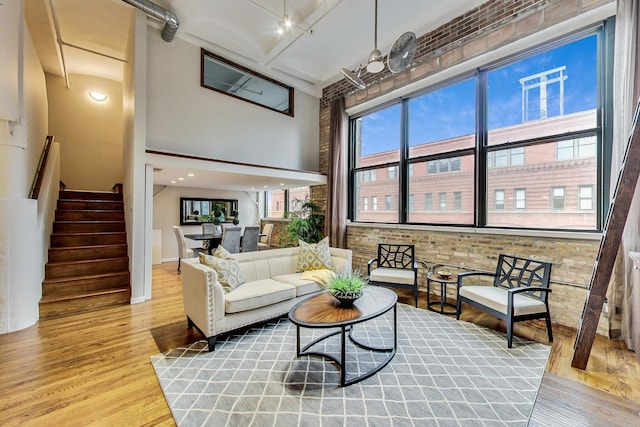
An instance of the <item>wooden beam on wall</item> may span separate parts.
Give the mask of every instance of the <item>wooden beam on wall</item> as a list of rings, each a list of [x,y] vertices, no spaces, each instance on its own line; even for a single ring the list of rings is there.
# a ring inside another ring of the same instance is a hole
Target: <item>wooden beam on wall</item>
[[[585,370],[588,361],[608,287],[624,229],[640,172],[640,131],[638,124],[640,109],[640,101],[636,108],[632,127],[633,131],[627,146],[622,167],[619,174],[615,191],[605,226],[604,233],[596,259],[596,264],[593,271],[587,296],[578,328],[574,349],[574,354],[571,367]]]

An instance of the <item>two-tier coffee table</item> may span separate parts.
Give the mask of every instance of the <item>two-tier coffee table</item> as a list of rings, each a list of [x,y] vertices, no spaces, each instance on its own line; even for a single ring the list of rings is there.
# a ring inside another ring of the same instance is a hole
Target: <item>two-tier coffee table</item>
[[[296,325],[296,346],[297,356],[308,355],[317,355],[329,358],[337,363],[340,369],[340,383],[342,387],[350,385],[368,378],[386,366],[396,354],[397,344],[397,294],[390,289],[375,287],[366,287],[361,297],[355,301],[352,307],[341,307],[338,302],[328,291],[312,296],[297,303],[289,312],[288,316],[291,322]],[[388,312],[393,309],[393,345],[389,347],[376,347],[358,340],[352,335],[354,325],[376,318]],[[354,378],[347,379],[346,364],[346,342],[347,338],[359,347],[372,352],[387,353],[386,358],[368,371]],[[300,327],[309,328],[322,328],[326,329],[339,328],[339,331],[333,331],[312,341],[301,348]],[[315,345],[340,333],[340,356],[312,350]]]

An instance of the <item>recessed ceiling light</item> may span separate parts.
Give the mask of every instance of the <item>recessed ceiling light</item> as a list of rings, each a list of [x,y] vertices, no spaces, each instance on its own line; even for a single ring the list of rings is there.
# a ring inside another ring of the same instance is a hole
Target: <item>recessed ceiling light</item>
[[[171,183],[174,184],[177,182],[174,180],[172,180]]]
[[[98,102],[102,102],[106,100],[107,99],[107,95],[105,94],[93,91],[90,91],[89,94],[92,99]]]
[[[280,186],[284,186],[285,184],[284,183],[280,183]]]
[[[194,174],[192,173],[188,173],[189,178],[190,177],[194,177]]]
[[[179,177],[179,178],[177,179],[181,181],[185,179],[183,177]]]
[[[268,188],[268,186],[266,185],[264,185],[264,188]]]

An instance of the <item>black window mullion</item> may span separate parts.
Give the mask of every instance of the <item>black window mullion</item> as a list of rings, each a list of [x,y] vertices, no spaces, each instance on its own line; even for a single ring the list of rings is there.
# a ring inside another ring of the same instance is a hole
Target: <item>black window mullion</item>
[[[400,153],[401,153],[399,161],[399,198],[398,202],[399,216],[399,223],[406,223],[408,216],[408,202],[409,182],[408,163],[407,161],[409,154],[408,128],[409,124],[409,106],[408,99],[404,99],[401,104],[401,117],[400,121],[401,125],[400,136]]]
[[[488,141],[487,118],[487,108],[488,96],[487,92],[488,82],[488,70],[479,70],[477,75],[476,84],[476,140],[475,163],[475,223],[477,227],[482,227],[486,226],[488,207],[487,180],[487,149]]]

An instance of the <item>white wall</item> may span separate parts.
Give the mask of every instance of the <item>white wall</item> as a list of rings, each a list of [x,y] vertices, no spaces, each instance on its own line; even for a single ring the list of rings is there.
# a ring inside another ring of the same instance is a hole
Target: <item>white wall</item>
[[[123,183],[123,87],[120,82],[92,76],[76,74],[69,75],[70,88],[66,87],[65,78],[46,73],[49,107],[49,130],[61,144],[61,179],[70,190],[109,191],[117,183]],[[96,102],[89,97],[90,90],[106,94],[108,98],[103,102]]]
[[[130,43],[128,53],[128,62],[124,68],[123,85],[123,126],[124,204],[131,279],[131,303],[139,303],[151,298],[151,224],[149,207],[145,206],[146,188],[145,146],[146,136],[146,96],[147,88],[145,76],[146,72],[146,15],[137,9],[132,18],[135,22],[131,26]]]
[[[180,224],[180,197],[238,199],[238,205],[240,227],[259,225],[259,221],[255,204],[257,193],[249,192],[243,192],[176,187],[169,187],[154,198],[153,205],[153,229],[162,229],[162,248],[161,257],[163,261],[178,260],[178,249],[176,239],[172,227]],[[180,226],[185,234],[197,234],[202,232],[202,227],[198,225]],[[198,247],[200,243],[194,243],[194,247]]]
[[[301,91],[295,91],[294,118],[208,89],[200,87],[200,48],[176,37],[170,44],[163,41],[158,30],[148,27],[147,81],[148,85],[147,148],[231,161],[309,171],[318,171],[319,142],[319,100]]]
[[[14,75],[18,78],[3,81],[0,100],[0,113],[5,116],[0,118],[0,334],[25,328],[34,324],[39,317],[38,304],[42,291],[43,269],[41,226],[38,221],[38,206],[36,201],[28,198],[29,190],[35,174],[35,167],[47,134],[47,95],[44,75],[23,18],[22,2],[4,2],[0,7],[0,42],[14,43],[11,49],[0,50],[3,71],[1,76]],[[28,255],[24,248],[29,248]]]

